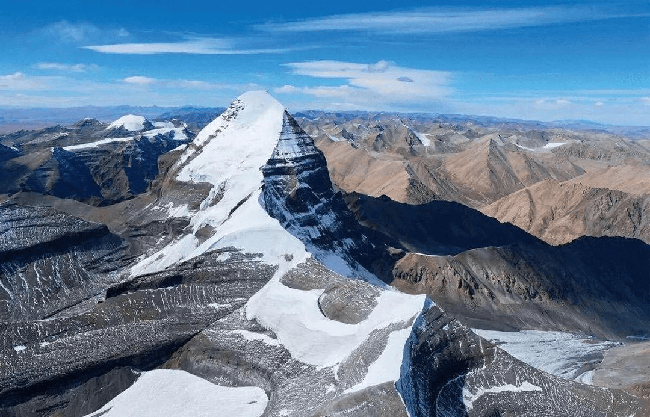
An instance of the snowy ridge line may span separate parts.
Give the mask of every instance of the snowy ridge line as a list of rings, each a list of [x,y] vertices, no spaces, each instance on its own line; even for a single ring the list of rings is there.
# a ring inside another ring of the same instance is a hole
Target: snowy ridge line
[[[66,146],[62,148],[67,151],[73,151],[91,148],[95,148],[104,145],[112,143],[125,142],[140,140],[143,138],[153,139],[159,135],[165,135],[173,132],[172,140],[179,141],[187,140],[187,136],[183,130],[183,128],[172,128],[162,127],[164,128],[155,129],[143,132],[138,136],[133,136],[117,138],[107,138],[92,142],[75,145]]]
[[[217,204],[207,201],[202,203],[198,211],[190,214],[191,233],[184,236],[136,264],[131,271],[132,276],[159,271],[171,265],[200,255],[210,250],[232,246],[248,253],[261,253],[265,262],[278,265],[286,255],[296,256],[305,252],[304,245],[284,230],[280,224],[266,213],[259,203],[263,178],[260,167],[264,165],[276,146],[282,127],[284,107],[265,92],[250,92],[242,95],[223,113],[201,131],[181,156],[174,171],[176,181],[196,183],[202,182],[212,184],[213,189],[207,199],[213,200],[218,192],[220,200]],[[206,225],[218,230],[203,242],[193,234]]]

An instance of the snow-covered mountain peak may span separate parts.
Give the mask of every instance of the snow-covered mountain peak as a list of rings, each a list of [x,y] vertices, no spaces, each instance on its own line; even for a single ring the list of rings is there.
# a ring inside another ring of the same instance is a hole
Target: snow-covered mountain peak
[[[250,180],[260,182],[262,177],[258,170],[267,161],[276,145],[282,130],[284,107],[265,91],[253,91],[242,94],[225,111],[198,134],[193,143],[181,157],[178,164],[182,167],[177,177],[179,181],[200,182],[207,182],[218,185],[233,173],[251,173]]]
[[[278,221],[270,216],[259,203],[263,179],[261,168],[269,160],[280,138],[283,128],[285,108],[266,92],[255,91],[242,94],[218,117],[204,128],[180,157],[172,174],[175,182],[211,184],[211,191],[197,210],[188,213],[193,233],[187,235],[140,262],[131,272],[136,274],[161,270],[174,263],[195,257],[213,249],[234,247],[248,253],[259,253],[269,263],[280,264],[285,255],[293,259],[303,259],[306,255],[302,243],[285,231]],[[197,238],[197,231],[210,229],[216,232],[207,238]]]
[[[129,131],[135,131],[133,132],[144,130],[148,122],[145,117],[131,114],[123,116],[113,122],[108,126],[106,130],[123,128]]]

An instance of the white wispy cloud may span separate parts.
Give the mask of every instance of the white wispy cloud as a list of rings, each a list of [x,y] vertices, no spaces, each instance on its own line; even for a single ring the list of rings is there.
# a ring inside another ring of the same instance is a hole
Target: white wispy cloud
[[[81,78],[74,78],[72,74],[52,76],[31,75],[19,72],[0,75],[0,101],[3,105],[27,107],[66,107],[84,105],[143,105],[176,106],[192,104],[209,106],[226,105],[235,97],[247,90],[262,88],[255,84],[235,84],[206,82],[202,80],[180,79],[165,79],[136,75],[113,81],[102,82]]]
[[[574,6],[562,5],[556,6],[503,9],[462,9],[458,8],[444,9],[420,9],[409,11],[379,12],[335,15],[324,17],[277,23],[273,22],[256,26],[261,30],[281,32],[351,31],[362,31],[384,33],[421,33],[464,32],[548,25],[642,15],[647,17],[647,14],[636,14],[611,6]]]
[[[70,22],[66,20],[62,20],[45,26],[31,35],[43,39],[47,39],[48,42],[54,41],[70,43],[103,42],[127,39],[131,34],[124,28],[103,28],[87,22]]]
[[[228,89],[233,88],[233,84],[217,83],[202,80],[180,79],[162,79],[139,75],[135,75],[124,78],[120,81],[123,83],[134,86],[147,87],[151,87],[167,89],[179,89],[194,90],[213,91],[221,89]]]
[[[356,104],[358,108],[375,108],[382,105],[389,105],[393,108],[400,105],[410,103],[420,103],[441,100],[450,95],[454,91],[450,86],[453,77],[450,72],[417,69],[402,67],[388,61],[380,61],[368,64],[334,61],[310,61],[284,64],[291,69],[293,74],[307,76],[314,78],[337,79],[343,79],[347,83],[337,86],[311,86],[299,87],[288,85],[273,90],[279,94],[305,94],[320,98],[338,98],[350,104]]]
[[[158,80],[154,78],[143,76],[131,76],[123,79],[122,81],[128,84],[141,85],[151,85],[157,83]]]
[[[4,75],[0,75],[0,90],[36,90],[44,88],[50,83],[58,79],[58,77],[32,77],[20,72],[15,72],[15,73]]]
[[[260,54],[283,53],[295,50],[290,48],[239,48],[234,46],[232,41],[228,39],[212,38],[202,38],[176,42],[129,43],[124,43],[101,45],[94,45],[84,46],[83,48],[106,54],[154,55],[155,54],[186,54],[209,55],[251,55]]]
[[[86,72],[87,70],[96,69],[100,67],[95,64],[85,64],[81,63],[73,64],[69,64],[53,62],[41,62],[34,65],[34,68],[42,70],[50,70],[70,72]]]

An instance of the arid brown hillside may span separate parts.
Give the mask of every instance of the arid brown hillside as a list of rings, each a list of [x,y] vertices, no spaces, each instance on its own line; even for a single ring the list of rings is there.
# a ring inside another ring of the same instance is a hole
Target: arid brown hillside
[[[331,179],[340,190],[378,197],[384,195],[401,203],[420,204],[435,200],[455,201],[476,209],[503,222],[509,222],[552,244],[567,243],[581,236],[623,236],[650,241],[650,234],[646,212],[650,190],[650,148],[647,140],[633,140],[602,131],[573,131],[557,127],[544,127],[513,123],[482,124],[469,120],[452,122],[429,117],[402,117],[398,115],[379,115],[375,118],[330,115],[312,120],[301,120],[327,158]]]
[[[617,190],[588,187],[576,181],[561,183],[551,180],[547,180],[516,192],[488,206],[481,208],[483,213],[505,222],[511,223],[552,244],[561,244],[569,242],[580,236],[621,236],[639,238],[650,244],[650,226],[648,218],[650,211],[650,194],[634,195]]]

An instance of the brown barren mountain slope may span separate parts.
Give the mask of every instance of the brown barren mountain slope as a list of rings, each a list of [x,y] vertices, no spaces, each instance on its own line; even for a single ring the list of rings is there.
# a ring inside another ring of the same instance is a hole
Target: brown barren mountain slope
[[[556,245],[567,243],[581,236],[622,236],[641,239],[650,244],[650,223],[648,213],[650,213],[650,195],[633,195],[617,190],[589,187],[575,181],[561,183],[551,180],[547,180],[511,194],[481,209],[483,213],[496,218],[503,222],[509,222],[550,243]]]
[[[476,209],[501,221],[514,224],[551,244],[563,244],[582,236],[620,236],[638,238],[650,243],[650,227],[646,218],[650,188],[650,148],[647,141],[630,139],[602,131],[576,131],[555,127],[526,126],[515,123],[484,125],[470,121],[447,122],[417,117],[409,118],[397,115],[378,115],[374,118],[333,115],[326,115],[313,120],[304,120],[310,133],[319,138],[317,144],[326,156],[331,178],[338,187],[347,193],[356,192],[376,197],[385,195],[398,202],[421,204],[434,200],[455,201]]]

